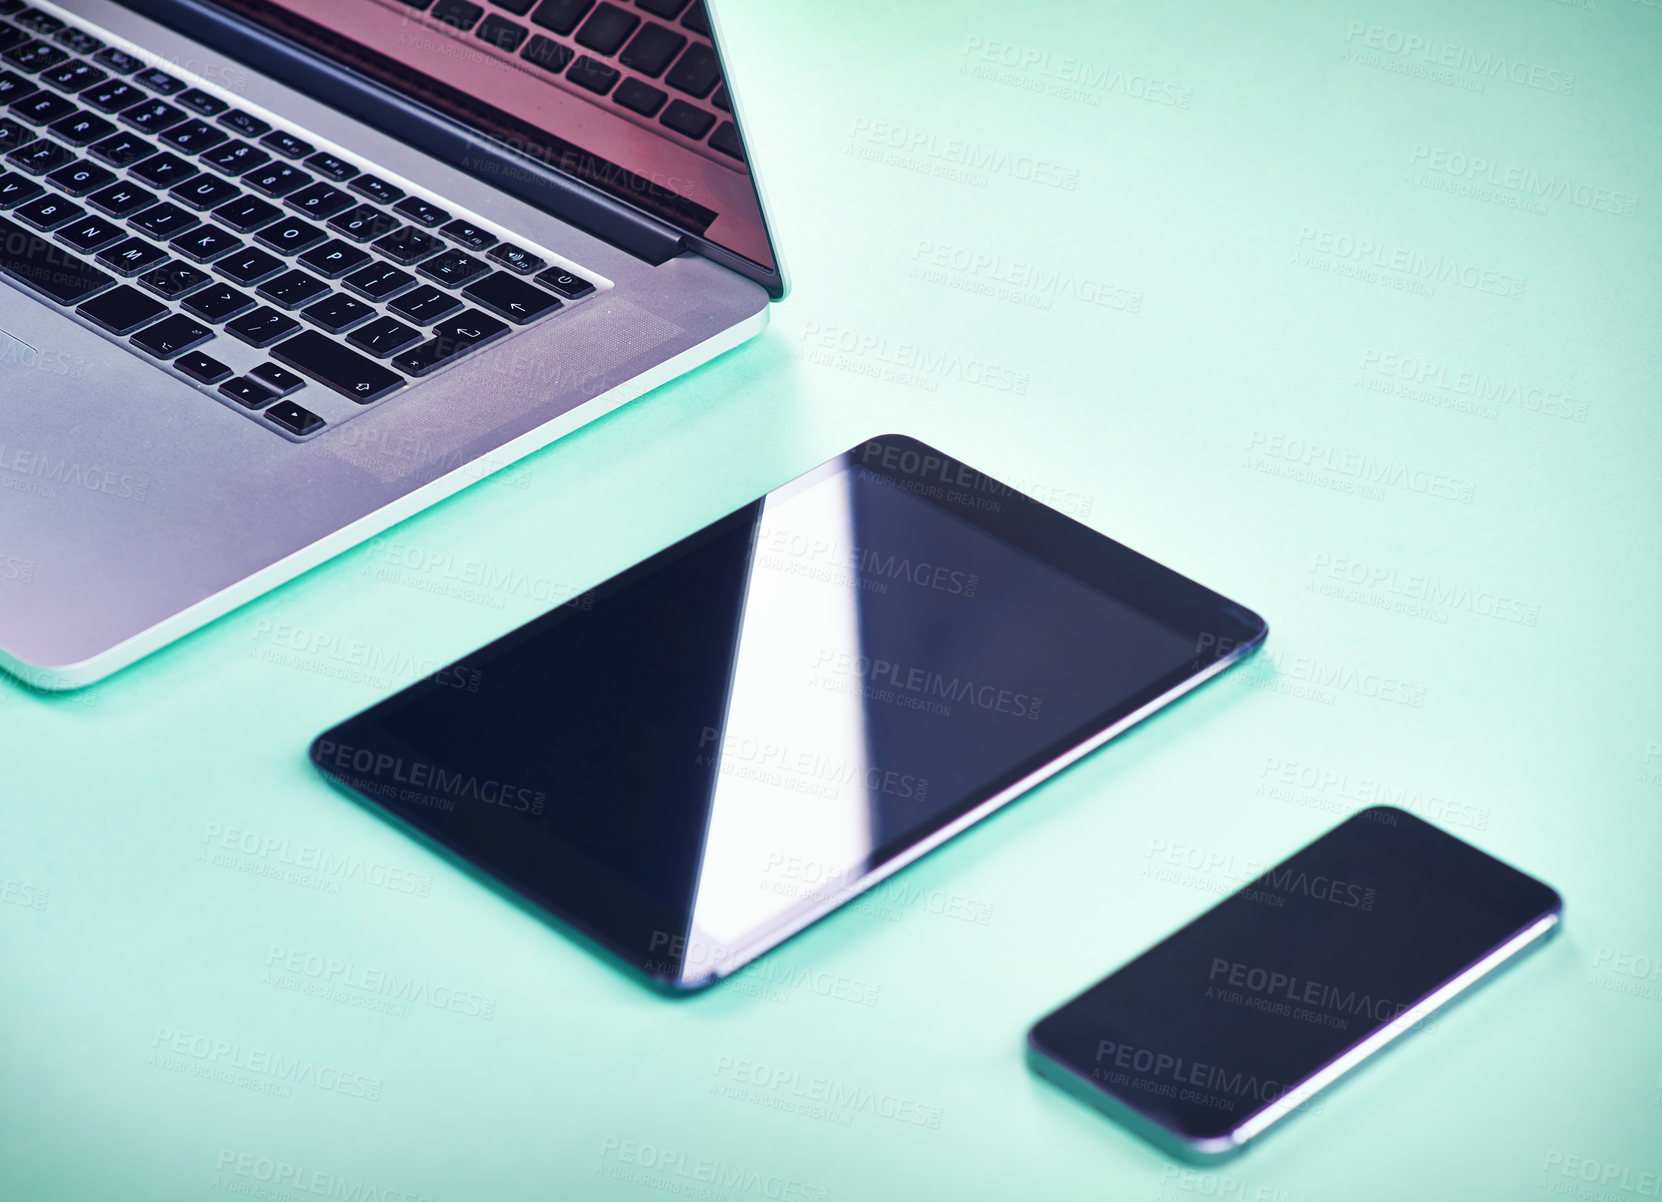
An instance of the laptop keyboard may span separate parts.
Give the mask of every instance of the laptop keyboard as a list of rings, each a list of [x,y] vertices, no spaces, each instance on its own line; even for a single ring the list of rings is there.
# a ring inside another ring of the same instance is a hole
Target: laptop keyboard
[[[307,438],[610,286],[607,282],[384,170],[174,68],[149,65],[139,51],[18,0],[0,0],[0,270],[144,359],[293,441]]]
[[[731,102],[710,37],[711,29],[703,0],[634,0],[633,6],[587,0],[387,0],[388,4],[416,9],[453,36],[469,37],[503,56],[516,57],[543,75],[558,78],[591,99],[656,132],[671,132],[682,142],[731,167],[744,163],[744,152],[731,114]]]

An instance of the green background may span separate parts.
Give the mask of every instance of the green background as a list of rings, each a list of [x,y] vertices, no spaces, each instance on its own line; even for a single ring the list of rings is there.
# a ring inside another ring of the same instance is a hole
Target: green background
[[[0,685],[0,1083],[0,1196],[22,1199],[209,1199],[263,1188],[279,1162],[318,1195],[502,1202],[703,1196],[857,1199],[1364,1199],[1654,1196],[1662,1157],[1662,691],[1658,668],[1659,252],[1662,7],[1623,0],[1438,4],[808,4],[737,0],[722,5],[729,52],[796,289],[759,338],[90,690],[55,699]],[[321,729],[871,434],[912,432],[1263,612],[1273,627],[1267,651],[711,992],[678,1004],[648,993],[322,785],[301,754]],[[1559,887],[1569,906],[1563,934],[1217,1174],[1189,1174],[1028,1074],[1020,1043],[1030,1021],[1349,812],[1393,798]],[[491,1019],[415,1004],[394,1015],[274,986],[268,964],[292,952],[416,978],[494,1002]],[[356,857],[427,895],[357,879],[282,880],[282,856]],[[273,1057],[314,1066],[288,1096],[196,1074]],[[816,1078],[884,1105],[789,1110]],[[467,589],[454,576],[484,570],[520,583]],[[698,1162],[724,1165],[732,1188],[699,1185]],[[781,1083],[722,1092],[740,1074]]]

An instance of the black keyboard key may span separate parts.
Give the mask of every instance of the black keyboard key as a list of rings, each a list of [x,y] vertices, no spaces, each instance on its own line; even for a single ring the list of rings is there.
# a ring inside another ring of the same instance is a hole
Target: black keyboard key
[[[310,175],[282,163],[275,163],[244,174],[240,181],[248,187],[270,197],[280,197],[314,181]]]
[[[363,302],[339,293],[335,293],[301,311],[300,316],[330,334],[339,334],[375,315],[375,309]]]
[[[161,136],[161,141],[171,145],[183,153],[196,155],[210,150],[229,140],[227,134],[197,118],[192,118],[171,128]]]
[[[0,52],[6,51],[29,40],[26,32],[0,21]]]
[[[91,35],[72,27],[67,27],[54,35],[54,40],[64,45],[72,51],[79,54],[91,54],[103,48],[104,43]]]
[[[73,152],[47,139],[40,139],[35,142],[13,151],[7,156],[8,160],[32,174],[44,175],[76,160]]]
[[[42,186],[29,178],[14,172],[0,173],[0,209],[10,208],[31,200],[40,195],[45,190]]]
[[[388,264],[372,263],[349,276],[343,282],[345,287],[375,302],[380,302],[404,292],[418,282],[414,276]]]
[[[267,362],[259,365],[246,373],[247,377],[267,388],[277,397],[284,397],[296,391],[305,385],[305,380],[295,373],[274,363]]]
[[[215,226],[206,225],[173,239],[170,243],[171,249],[195,261],[205,263],[238,249],[242,249],[244,244],[230,234]]]
[[[368,253],[339,239],[333,239],[310,250],[299,258],[300,265],[328,279],[337,279],[369,262],[370,257]]]
[[[187,117],[183,110],[158,100],[145,100],[122,112],[119,118],[122,122],[143,133],[155,135],[183,121]]]
[[[226,102],[197,88],[192,88],[178,96],[179,104],[205,117],[216,117],[226,112],[228,106]]]
[[[78,97],[79,102],[106,114],[111,114],[130,107],[144,99],[144,93],[128,84],[118,81],[113,81],[84,90]]]
[[[115,73],[123,75],[131,74],[142,66],[142,61],[125,52],[112,47],[104,50],[97,54],[96,61]]]
[[[621,64],[641,74],[656,78],[665,69],[686,44],[688,38],[656,23],[648,22],[618,56]]]
[[[324,241],[326,236],[320,229],[296,218],[282,217],[267,226],[255,235],[256,240],[278,252],[288,255],[296,255]]]
[[[244,137],[253,138],[261,137],[271,130],[270,124],[239,109],[233,109],[219,116],[218,121]]]
[[[284,131],[274,131],[261,138],[261,144],[290,159],[298,159],[306,157],[315,151],[315,146]]]
[[[109,74],[87,63],[73,60],[42,74],[41,79],[61,92],[74,93],[109,80]]]
[[[158,68],[151,68],[134,76],[135,81],[147,88],[165,96],[172,96],[184,90],[186,86],[182,81]]]
[[[240,376],[220,384],[219,392],[248,409],[257,410],[269,404],[276,399],[272,392],[255,382]]]
[[[86,215],[86,210],[73,202],[48,192],[39,198],[13,209],[13,218],[43,232],[52,230],[72,220]]]
[[[439,22],[464,32],[472,28],[484,14],[483,8],[466,0],[437,0],[429,12]]]
[[[687,11],[681,22],[682,27],[686,28],[695,33],[708,37],[712,36],[712,28],[710,24],[703,0],[694,0],[693,4]]]
[[[583,297],[594,291],[594,286],[586,280],[572,274],[563,268],[554,267],[535,278],[536,283],[553,291],[563,298],[571,300]]]
[[[496,0],[496,5],[510,12],[517,16],[524,17],[530,10],[537,0]]]
[[[640,80],[628,77],[617,88],[612,97],[615,103],[647,117],[654,115],[664,104],[667,99],[667,93]]]
[[[174,314],[142,330],[129,339],[133,344],[156,358],[167,359],[196,347],[210,340],[214,335],[212,330],[182,314]]]
[[[728,90],[724,83],[712,96],[710,101],[713,106],[725,112],[731,112],[731,102]]]
[[[253,298],[226,284],[214,282],[197,290],[183,301],[182,307],[209,323],[220,324],[253,308],[256,303]]]
[[[193,164],[169,152],[155,155],[130,169],[133,177],[153,187],[167,189],[200,173]]]
[[[665,83],[675,89],[700,98],[708,95],[720,80],[719,65],[711,46],[695,41],[682,55],[664,79]]]
[[[670,103],[659,118],[661,124],[690,139],[697,140],[702,138],[717,121],[714,116],[684,100],[676,99]]]
[[[15,24],[44,36],[49,36],[65,28],[65,21],[39,10],[26,8],[13,18]]]
[[[60,305],[74,305],[113,282],[111,276],[95,268],[55,244],[0,216],[0,271],[37,290]]]
[[[504,52],[511,54],[516,51],[529,35],[529,30],[493,12],[475,30],[474,36]]]
[[[213,217],[240,233],[250,233],[270,223],[281,216],[281,210],[270,202],[244,195],[225,204],[214,210]]]
[[[532,22],[561,35],[569,35],[593,4],[593,0],[542,0],[530,18]]]
[[[55,186],[72,196],[80,197],[109,184],[115,180],[115,174],[107,169],[82,160],[71,163],[50,174],[47,178]]]
[[[429,374],[486,345],[507,333],[510,326],[478,310],[467,310],[457,316],[443,322],[433,330],[433,339],[395,357],[391,364],[407,374],[419,377]]]
[[[124,168],[156,154],[156,146],[130,133],[119,132],[91,146],[89,153],[118,169]]]
[[[326,425],[325,420],[291,400],[281,400],[266,410],[265,415],[267,419],[298,436],[310,435]]]
[[[297,270],[291,270],[259,286],[258,291],[261,296],[286,309],[297,309],[317,299],[330,290],[326,285],[307,273]]]
[[[402,265],[413,263],[434,253],[444,247],[439,239],[410,227],[405,227],[375,242],[374,248],[391,260]]]
[[[202,155],[200,161],[227,175],[238,176],[269,163],[272,157],[266,152],[241,141],[234,140]]]
[[[488,257],[497,262],[520,274],[527,274],[544,269],[547,265],[544,260],[519,247],[504,243],[498,245],[489,252]]]
[[[329,220],[329,227],[359,242],[370,241],[384,236],[400,227],[400,222],[369,205],[360,205]]]
[[[9,71],[0,71],[0,104],[10,104],[39,91],[38,85],[18,73]]]
[[[606,64],[588,56],[580,56],[567,72],[566,78],[573,83],[599,95],[605,95],[620,77],[620,72]]]
[[[78,110],[50,125],[50,132],[59,139],[75,146],[83,146],[106,137],[115,131],[115,126],[104,118]]]
[[[60,65],[69,59],[69,52],[42,41],[36,40],[16,47],[6,52],[4,58],[28,73],[40,72]]]
[[[575,56],[575,52],[566,46],[541,35],[536,35],[531,38],[520,55],[521,58],[552,74],[560,74]]]
[[[91,254],[127,235],[126,231],[112,221],[96,215],[87,215],[81,219],[66,225],[57,232],[58,239],[78,252]]]
[[[346,341],[376,358],[385,358],[420,340],[421,332],[390,317],[382,317],[360,327],[347,335]]]
[[[534,287],[508,272],[498,271],[470,285],[462,291],[464,298],[516,324],[527,324],[561,307],[561,302],[546,292]]]
[[[204,384],[214,385],[232,374],[232,369],[200,351],[194,351],[179,356],[174,362],[175,367],[190,378]]]
[[[175,260],[169,260],[138,278],[138,283],[166,300],[173,300],[206,283],[211,278],[200,269]]]
[[[148,207],[158,199],[156,195],[129,183],[117,182],[89,197],[89,204],[114,217],[123,218]]]
[[[257,248],[248,247],[228,255],[218,260],[214,268],[216,272],[235,283],[245,286],[253,286],[271,277],[287,267],[283,259]]]
[[[123,337],[168,312],[166,306],[129,285],[121,285],[80,306],[76,311],[97,326]]]
[[[729,121],[722,123],[709,138],[708,145],[715,149],[743,162],[744,156],[743,148],[735,124]]]
[[[240,340],[258,348],[263,348],[289,335],[300,327],[297,321],[271,308],[263,306],[227,324],[226,331]]]
[[[447,237],[473,250],[483,250],[498,241],[495,236],[463,219],[457,219],[444,226],[440,232]]]
[[[139,238],[129,238],[98,254],[97,261],[122,276],[135,276],[165,262],[168,257],[164,251]]]
[[[416,197],[408,197],[395,205],[395,211],[419,225],[430,228],[450,220],[450,213]]]
[[[608,56],[615,55],[628,37],[640,23],[640,18],[611,3],[604,2],[599,4],[577,33],[575,39],[582,46]]]
[[[487,265],[459,250],[449,250],[422,263],[418,269],[419,273],[447,287],[458,288],[488,271]]]
[[[23,125],[9,119],[0,118],[0,153],[8,152],[26,144],[36,138],[34,132]]]
[[[326,183],[318,182],[288,196],[285,203],[288,207],[305,216],[318,220],[326,220],[353,206],[355,200],[345,192]]]
[[[218,177],[203,174],[170,188],[170,196],[198,211],[214,208],[230,203],[243,195],[236,186]]]
[[[402,199],[405,195],[402,190],[379,178],[368,174],[358,175],[348,186],[368,198],[382,204],[392,204]]]
[[[163,202],[130,220],[134,228],[157,239],[168,240],[199,224],[199,219],[188,211],[170,202]]]
[[[656,16],[667,19],[673,19],[685,6],[688,0],[635,0],[638,7]]]
[[[9,107],[11,112],[20,119],[36,125],[49,124],[79,111],[73,102],[51,91],[42,90],[24,98],[12,102]]]
[[[317,331],[306,331],[274,347],[271,356],[339,393],[363,404],[368,404],[402,387],[404,382],[399,376],[365,356],[337,343]]]
[[[326,177],[337,182],[345,182],[358,174],[357,168],[328,152],[319,152],[306,159],[306,165]]]
[[[421,285],[394,300],[388,306],[389,310],[421,326],[429,326],[462,308],[462,303],[452,296],[430,285]]]

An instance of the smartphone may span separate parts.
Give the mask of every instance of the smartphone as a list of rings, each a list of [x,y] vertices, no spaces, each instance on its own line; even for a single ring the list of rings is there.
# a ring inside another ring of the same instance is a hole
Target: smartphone
[[[1361,811],[1035,1024],[1028,1033],[1028,1061],[1035,1071],[1181,1160],[1206,1163],[1230,1156],[1294,1111],[1311,1108],[1321,1090],[1430,1016],[1458,994],[1557,928],[1563,901],[1552,888],[1401,809],[1381,805]]]

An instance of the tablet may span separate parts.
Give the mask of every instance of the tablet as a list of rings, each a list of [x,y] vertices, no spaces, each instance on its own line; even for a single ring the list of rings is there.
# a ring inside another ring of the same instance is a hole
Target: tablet
[[[884,436],[857,446],[319,736],[312,760],[334,783],[657,987],[687,992],[722,978],[1249,653],[1267,634],[1258,615],[912,437]]]

